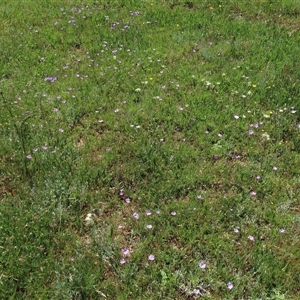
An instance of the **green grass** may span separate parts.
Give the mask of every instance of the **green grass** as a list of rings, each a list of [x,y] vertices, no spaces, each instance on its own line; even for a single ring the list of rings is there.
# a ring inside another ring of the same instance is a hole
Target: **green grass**
[[[237,1],[130,1],[7,1],[0,2],[0,99],[1,103],[0,128],[0,299],[299,299],[300,261],[300,212],[299,191],[300,135],[299,92],[300,82],[299,41],[300,4],[296,1]]]

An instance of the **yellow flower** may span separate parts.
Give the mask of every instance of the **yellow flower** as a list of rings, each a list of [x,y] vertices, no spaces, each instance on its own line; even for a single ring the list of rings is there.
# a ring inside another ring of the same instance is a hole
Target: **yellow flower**
[[[252,84],[252,87],[255,88],[256,88],[257,85],[256,84]]]

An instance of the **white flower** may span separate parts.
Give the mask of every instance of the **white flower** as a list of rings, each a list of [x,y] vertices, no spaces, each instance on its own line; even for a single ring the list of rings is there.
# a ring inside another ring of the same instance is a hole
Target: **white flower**
[[[264,133],[260,136],[263,136],[261,137],[267,140],[270,140],[270,138],[269,134],[265,132],[266,133]]]
[[[85,219],[86,225],[88,226],[92,226],[94,223],[94,221],[92,217],[93,215],[90,213],[88,213]]]

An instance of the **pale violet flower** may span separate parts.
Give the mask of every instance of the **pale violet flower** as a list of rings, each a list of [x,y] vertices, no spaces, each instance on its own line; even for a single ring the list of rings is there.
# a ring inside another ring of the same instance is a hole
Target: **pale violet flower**
[[[155,260],[155,256],[152,254],[148,256],[148,260],[153,261]]]
[[[202,260],[199,264],[199,266],[201,269],[205,269],[206,267],[206,263],[203,261]]]
[[[227,288],[230,290],[234,289],[232,288],[234,287],[232,282],[228,282],[227,284]]]

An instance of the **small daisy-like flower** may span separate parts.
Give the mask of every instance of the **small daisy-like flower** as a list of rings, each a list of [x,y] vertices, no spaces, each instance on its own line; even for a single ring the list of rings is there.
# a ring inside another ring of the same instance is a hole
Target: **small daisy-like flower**
[[[280,228],[279,231],[281,233],[285,233],[285,229],[284,228]]]
[[[65,131],[61,128],[59,128],[59,132],[62,133]]]
[[[251,192],[250,190],[250,195],[253,196],[254,196],[258,193],[256,191],[252,190]]]
[[[235,233],[239,233],[239,227],[235,227],[234,230]]]
[[[115,113],[119,112],[119,109],[115,109],[114,111]]]
[[[234,115],[234,119],[237,119],[235,120],[239,119],[239,116],[238,115]]]
[[[27,155],[26,158],[28,159],[32,159],[32,156],[31,155]]]
[[[171,214],[172,216],[176,216],[174,215],[178,214],[174,211],[172,211]]]
[[[227,288],[230,290],[234,289],[233,288],[233,283],[232,282],[228,282],[227,284]]]
[[[273,168],[274,171],[277,171],[278,169],[275,165]]]
[[[152,214],[150,210],[146,210],[146,215],[149,216]]]
[[[200,195],[197,195],[198,200],[199,199],[202,199],[202,195],[198,194]]]
[[[135,219],[139,219],[139,214],[135,212],[134,211],[133,216]]]
[[[127,261],[123,258],[121,259],[120,260],[120,264],[125,264],[126,262]]]
[[[258,175],[255,177],[257,180],[261,179],[261,177],[262,176]]]
[[[160,214],[160,210],[156,210],[156,214]]]
[[[150,224],[149,224],[147,225],[146,226],[147,229],[152,229],[154,227]]]
[[[152,254],[148,256],[148,260],[150,261],[154,261],[155,260],[155,256]]]
[[[199,266],[201,269],[205,269],[206,267],[206,263],[203,261],[202,260],[199,264]]]
[[[248,130],[247,133],[249,135],[253,135],[254,133],[254,131],[252,130]]]
[[[254,237],[251,235],[249,235],[248,238],[250,241],[254,241]]]

